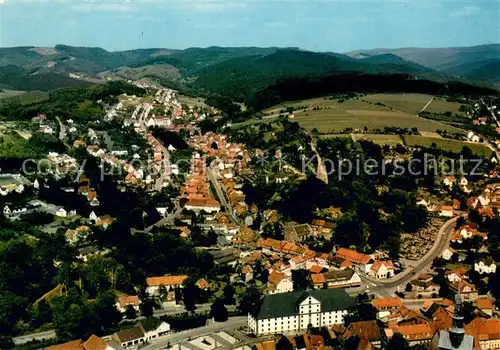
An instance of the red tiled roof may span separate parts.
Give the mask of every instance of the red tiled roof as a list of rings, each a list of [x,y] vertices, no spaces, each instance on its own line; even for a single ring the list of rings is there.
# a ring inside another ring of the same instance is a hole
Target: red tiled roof
[[[148,286],[156,286],[165,285],[163,286],[172,285],[182,285],[184,282],[188,277],[187,275],[182,275],[174,276],[169,276],[151,277],[146,279],[146,282]]]

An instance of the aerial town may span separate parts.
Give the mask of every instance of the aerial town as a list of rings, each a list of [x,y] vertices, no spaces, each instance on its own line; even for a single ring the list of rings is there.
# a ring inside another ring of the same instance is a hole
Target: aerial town
[[[348,178],[335,183],[336,174],[322,176],[320,154],[325,159],[344,146],[303,131],[294,120],[298,112],[282,111],[274,126],[234,128],[230,123],[221,124],[224,112],[196,98],[188,98],[156,84],[129,80],[132,92],[120,93],[100,118],[67,118],[39,113],[27,123],[2,122],[3,140],[14,134],[29,143],[38,138],[38,147],[49,152],[22,165],[23,172],[2,167],[0,177],[2,214],[1,285],[19,287],[31,296],[27,299],[10,292],[0,310],[3,341],[21,349],[175,349],[198,350],[227,349],[500,349],[500,292],[497,267],[500,261],[500,173],[496,165],[500,139],[488,139],[471,130],[463,144],[483,144],[490,152],[478,174],[465,174],[421,176],[417,181],[382,175],[377,180]],[[423,149],[413,146],[372,147],[366,142],[359,145],[360,153],[373,151],[382,163],[419,156]],[[464,100],[471,125],[493,124],[498,132],[496,107],[481,100]],[[434,152],[435,158],[450,167],[448,152]],[[30,262],[51,255],[49,266]],[[24,255],[27,260],[20,268],[12,262]],[[341,194],[341,186],[351,186],[352,195]],[[16,286],[30,279],[29,286]],[[22,269],[21,281],[14,275]],[[21,240],[18,231],[25,230]]]

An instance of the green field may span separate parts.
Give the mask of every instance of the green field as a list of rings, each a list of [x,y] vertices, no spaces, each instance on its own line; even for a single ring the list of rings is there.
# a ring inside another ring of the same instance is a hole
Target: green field
[[[411,135],[405,135],[404,137],[405,141],[408,146],[421,147],[431,148],[434,143],[437,148],[449,151],[455,153],[460,153],[465,145],[469,147],[475,154],[489,158],[492,156],[492,151],[488,147],[481,144],[452,140],[448,139],[430,138],[421,136]]]
[[[399,135],[379,134],[327,134],[319,136],[322,138],[349,138],[354,140],[352,141],[359,141],[361,140],[370,141],[381,146],[387,145],[390,146],[395,146],[399,144],[402,145],[403,143],[402,139]]]
[[[8,90],[4,89],[0,89],[0,99],[12,97],[21,95],[25,92],[24,91]]]
[[[280,111],[288,107],[296,108],[293,120],[299,122],[302,127],[311,130],[315,128],[321,133],[336,134],[348,128],[362,131],[365,126],[371,131],[378,129],[382,130],[386,127],[412,128],[416,127],[420,131],[434,132],[439,129],[452,133],[464,133],[464,131],[440,122],[421,118],[409,112],[405,112],[374,104],[384,96],[388,100],[402,101],[403,95],[407,105],[404,109],[409,110],[420,109],[427,103],[431,96],[415,94],[380,94],[366,96],[347,100],[341,103],[337,100],[331,100],[327,98],[321,98],[283,103],[263,111],[262,119],[252,119],[242,123],[233,124],[237,127],[263,122],[269,122],[278,118]],[[363,99],[370,99],[375,102],[364,102]],[[401,107],[405,104],[401,102],[397,105]],[[308,110],[302,110],[305,106]]]
[[[411,114],[418,114],[431,99],[433,95],[419,94],[375,94],[362,97],[362,99],[373,103],[379,102],[396,110]],[[461,104],[457,102],[449,102],[442,98],[435,97],[426,109],[427,112],[436,113],[442,113],[449,112],[463,115],[459,110]]]

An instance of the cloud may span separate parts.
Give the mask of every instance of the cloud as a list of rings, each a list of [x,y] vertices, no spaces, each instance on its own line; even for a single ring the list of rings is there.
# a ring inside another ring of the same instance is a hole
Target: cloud
[[[246,8],[250,1],[224,0],[191,0],[171,1],[173,2],[167,0],[159,3],[167,4],[171,4],[178,8],[191,11],[206,12],[219,12],[231,9]]]
[[[476,6],[466,6],[461,9],[457,11],[451,12],[450,16],[455,18],[458,17],[467,17],[474,16],[480,13],[481,11],[480,7]]]
[[[130,12],[134,10],[134,9],[129,2],[104,3],[100,3],[89,1],[87,2],[83,2],[75,4],[72,7],[75,11],[80,12],[112,12],[116,13],[123,12]]]

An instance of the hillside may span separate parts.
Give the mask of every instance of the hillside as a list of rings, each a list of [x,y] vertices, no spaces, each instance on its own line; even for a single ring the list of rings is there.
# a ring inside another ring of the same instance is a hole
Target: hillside
[[[230,59],[195,71],[192,75],[196,80],[194,85],[207,91],[215,92],[241,100],[254,93],[285,79],[305,77],[321,77],[326,75],[357,72],[367,74],[416,74],[431,70],[418,67],[414,63],[408,64],[404,62],[394,62],[373,63],[351,60],[346,60],[333,55],[295,50],[280,50],[274,53],[266,55],[257,55]]]
[[[65,75],[57,73],[47,73],[31,74],[25,69],[11,65],[9,66],[0,66],[0,88],[5,88],[17,90],[33,91],[31,90],[47,91],[64,87],[72,87],[89,85],[89,83],[87,82],[71,78]]]
[[[375,56],[388,54],[395,55],[401,58],[435,70],[441,72],[454,75],[463,76],[464,71],[471,72],[474,70],[474,66],[483,65],[490,61],[500,57],[500,44],[491,44],[489,45],[484,45],[469,47],[433,48],[409,48],[387,49],[359,50],[346,53],[348,56],[359,59],[364,59]],[[499,81],[498,71],[492,71],[493,75],[486,75],[484,78],[491,82]],[[472,78],[478,78],[472,75],[466,75]]]

